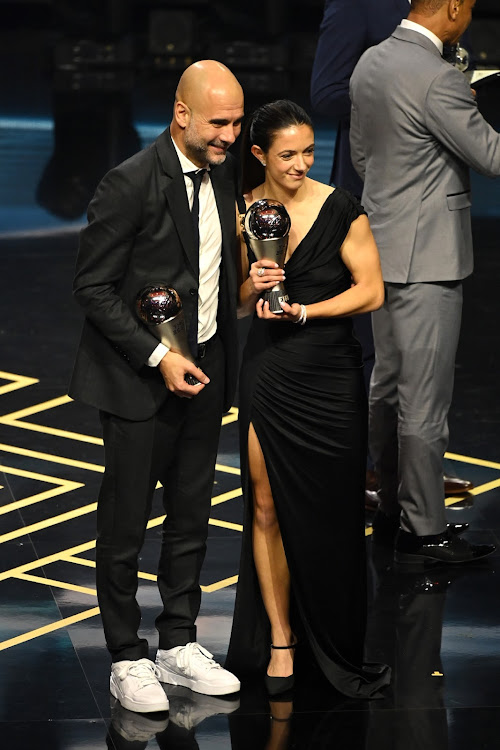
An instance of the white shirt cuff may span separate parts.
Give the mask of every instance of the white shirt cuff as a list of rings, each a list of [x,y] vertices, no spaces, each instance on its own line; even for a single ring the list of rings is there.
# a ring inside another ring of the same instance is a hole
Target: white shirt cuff
[[[148,366],[152,367],[156,367],[161,361],[165,355],[170,349],[162,343],[159,343],[155,349],[150,356],[147,362]]]

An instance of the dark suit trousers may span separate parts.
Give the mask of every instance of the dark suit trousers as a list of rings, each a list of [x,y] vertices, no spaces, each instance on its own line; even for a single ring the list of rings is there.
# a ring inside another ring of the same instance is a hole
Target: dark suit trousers
[[[221,422],[224,385],[224,351],[218,335],[208,345],[206,355],[198,364],[210,378],[210,383],[193,399],[184,399],[170,394],[159,411],[149,420],[135,422],[101,412],[105,450],[105,472],[98,501],[96,574],[98,596],[107,645],[114,661],[148,657],[148,642],[138,636],[141,614],[136,600],[138,560],[151,510],[153,493],[158,480],[163,484],[163,500],[166,517],[163,526],[161,550],[158,568],[158,585],[163,603],[163,611],[156,620],[160,648],[167,649],[196,640],[195,621],[199,611],[201,596],[199,577],[205,555],[215,466]]]

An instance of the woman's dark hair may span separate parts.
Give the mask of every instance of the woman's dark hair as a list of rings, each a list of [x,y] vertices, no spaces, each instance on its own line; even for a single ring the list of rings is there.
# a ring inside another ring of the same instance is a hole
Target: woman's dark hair
[[[263,105],[254,111],[246,125],[242,137],[241,168],[241,192],[245,194],[263,182],[265,178],[264,168],[251,152],[251,146],[258,145],[263,152],[267,153],[277,132],[281,130],[292,126],[307,125],[313,127],[311,119],[302,107],[289,100],[278,100]]]

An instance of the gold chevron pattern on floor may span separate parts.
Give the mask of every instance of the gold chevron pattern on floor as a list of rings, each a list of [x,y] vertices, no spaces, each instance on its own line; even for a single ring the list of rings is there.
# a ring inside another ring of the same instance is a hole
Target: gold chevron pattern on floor
[[[0,536],[0,544],[35,534],[39,531],[96,512],[97,502],[85,503],[66,512],[52,513],[49,505],[54,498],[85,487],[84,483],[63,478],[47,473],[55,465],[78,468],[89,472],[103,473],[104,465],[81,461],[67,456],[27,449],[22,446],[22,434],[17,430],[27,430],[43,434],[49,443],[51,437],[63,438],[69,441],[87,443],[102,446],[102,438],[67,430],[57,429],[45,424],[30,422],[29,418],[72,403],[72,399],[66,395],[30,405],[10,413],[3,413],[1,397],[13,392],[39,383],[38,379],[12,373],[0,372],[0,381],[5,380],[7,384],[0,385],[0,424],[13,428],[12,442],[0,444],[0,452],[3,456],[0,472],[31,480],[35,488],[45,487],[16,501],[8,501],[8,487],[0,486],[0,515],[11,513],[15,510],[39,503],[45,503],[49,514],[35,523],[20,526]],[[82,555],[95,547],[95,538],[68,548],[61,547],[60,551],[43,558],[37,558],[25,564],[0,572],[0,582],[12,578],[81,593],[89,597],[89,603],[98,598],[94,587],[77,585],[71,581],[71,568],[76,565],[94,568],[96,564]],[[216,468],[215,494],[212,499],[212,506],[218,506],[241,497],[238,468],[217,463]],[[100,612],[98,606],[92,606],[72,616],[16,636],[0,643],[0,651],[94,616]],[[40,462],[41,472],[28,471],[8,463],[15,456],[32,459]],[[234,574],[201,587],[205,593],[210,593],[231,585],[237,582],[237,570]],[[50,566],[56,562],[67,562],[68,580],[56,580],[50,577]],[[217,494],[217,476],[220,472],[234,479],[234,489]],[[210,525],[241,532],[243,526],[218,518],[210,518]],[[222,418],[223,427],[237,421],[239,411],[234,407]],[[149,519],[148,528],[153,528],[162,524],[164,515]],[[155,575],[140,570],[139,575],[140,580],[156,581]],[[34,570],[43,571],[44,575],[29,573]]]
[[[44,511],[37,522],[20,526],[0,535],[0,544],[34,535],[43,530],[96,512],[97,502],[84,502],[68,511],[52,512],[54,499],[84,489],[85,483],[54,475],[55,466],[59,465],[92,473],[103,473],[104,465],[86,462],[65,455],[28,449],[20,445],[24,431],[36,432],[45,436],[44,444],[50,445],[51,438],[62,438],[74,444],[78,442],[102,446],[102,438],[68,429],[59,429],[43,423],[29,421],[34,415],[44,415],[73,403],[67,395],[31,404],[11,412],[2,410],[3,403],[8,410],[8,394],[26,388],[26,402],[30,401],[29,395],[36,395],[30,387],[39,383],[39,379],[17,374],[0,372],[0,393],[0,424],[12,428],[12,441],[0,443],[0,452],[3,456],[0,471],[7,476],[11,475],[27,479],[34,488],[34,492],[14,501],[10,500],[7,486],[0,486],[0,516],[37,504],[43,504]],[[94,561],[85,557],[85,553],[95,548],[95,539],[82,539],[79,543],[70,547],[62,546],[58,552],[0,572],[0,582],[10,578],[79,593],[87,597],[90,606],[73,615],[28,631],[0,642],[1,651],[97,615],[100,609],[94,605],[97,597],[94,585],[82,586],[72,581],[72,572],[76,566],[94,569]],[[239,468],[217,463],[212,507],[240,499]],[[458,464],[473,464],[498,471],[498,478],[479,485],[468,495],[475,497],[500,487],[500,463],[451,453],[446,456]],[[236,570],[232,570],[227,576],[201,588],[207,594],[235,584],[238,578]],[[210,525],[241,532],[243,526],[225,519],[210,517]],[[40,471],[29,471],[15,465],[14,456],[39,461]],[[50,577],[51,565],[65,562],[66,577],[64,581]],[[225,474],[225,486],[229,479],[235,486],[230,490],[217,494],[217,478],[220,473]],[[223,428],[238,420],[238,409],[233,407],[222,419]],[[139,579],[145,581],[156,581],[156,575],[140,570]],[[164,516],[150,518],[148,529],[162,525]],[[465,497],[457,496],[445,499],[448,506],[461,503]],[[367,525],[366,534],[371,535],[371,526]]]

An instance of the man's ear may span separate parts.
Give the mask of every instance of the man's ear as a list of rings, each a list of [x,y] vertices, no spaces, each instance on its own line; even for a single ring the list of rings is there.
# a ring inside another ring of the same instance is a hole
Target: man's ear
[[[448,12],[451,19],[455,20],[458,14],[460,9],[460,5],[462,4],[461,0],[449,0],[449,7]]]
[[[185,103],[179,100],[176,100],[174,106],[174,117],[177,124],[180,128],[185,129],[189,124],[191,114],[190,110]]]

